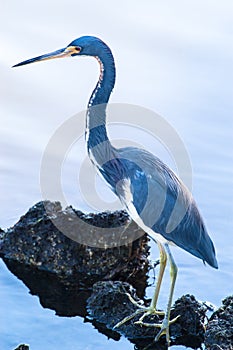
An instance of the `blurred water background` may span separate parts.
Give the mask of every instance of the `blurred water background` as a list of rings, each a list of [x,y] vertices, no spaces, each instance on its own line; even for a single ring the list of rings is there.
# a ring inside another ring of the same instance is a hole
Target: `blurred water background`
[[[0,63],[1,79],[0,180],[1,193],[0,210],[0,227],[5,228],[12,226],[30,207],[41,199],[39,179],[41,159],[45,148],[55,130],[73,115],[85,109],[87,101],[98,76],[98,66],[92,58],[58,60],[15,69],[9,67],[21,61],[65,46],[75,38],[85,34],[99,36],[111,46],[116,61],[117,79],[111,102],[136,104],[153,110],[160,114],[174,127],[186,146],[192,164],[193,174],[193,193],[215,244],[219,263],[219,271],[204,266],[200,260],[177,248],[173,252],[179,268],[178,277],[174,299],[189,292],[199,298],[220,306],[221,299],[233,292],[233,239],[232,230],[233,216],[232,155],[233,107],[232,89],[233,73],[232,67],[233,57],[232,37],[233,31],[233,3],[229,1],[163,1],[136,2],[131,0],[114,3],[103,0],[96,2],[89,0],[84,2],[71,0],[58,2],[52,0],[9,2],[2,0],[1,9],[0,34],[1,48]],[[1,261],[0,287],[0,349],[10,350],[22,342],[29,343],[32,350],[44,348],[52,350],[63,349],[133,349],[133,345],[123,338],[118,342],[108,339],[79,317],[69,318],[55,316],[53,311],[42,308],[37,297],[29,295],[27,288],[8,271]],[[78,180],[79,169],[86,156],[84,141],[82,137],[72,148],[64,163],[63,180],[65,194],[68,202],[77,208],[86,211],[108,209],[108,204],[116,200],[101,180],[96,180],[97,192],[107,207],[92,208],[80,191]],[[114,125],[110,131],[111,138],[123,138],[140,143],[169,163],[169,157],[165,148],[157,146],[156,141],[141,132]],[[161,293],[160,306],[165,307],[169,279],[167,274]],[[151,258],[156,259],[158,255],[156,246],[152,245]],[[148,298],[152,295],[153,286],[147,289]],[[84,129],[84,119],[79,119],[82,124]]]

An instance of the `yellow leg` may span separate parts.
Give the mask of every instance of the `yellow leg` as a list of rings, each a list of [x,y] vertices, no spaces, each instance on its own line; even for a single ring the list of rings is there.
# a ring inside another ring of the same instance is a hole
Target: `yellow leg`
[[[160,253],[160,264],[159,273],[157,281],[155,290],[151,303],[150,307],[153,309],[156,309],[157,305],[158,298],[160,290],[161,284],[166,266],[167,260],[167,256],[164,248],[162,244],[160,243],[158,243],[158,245]]]
[[[171,280],[170,285],[170,289],[167,307],[164,319],[162,324],[158,325],[161,329],[159,333],[157,335],[155,339],[156,342],[162,335],[166,335],[166,339],[169,346],[170,342],[169,327],[169,325],[175,322],[179,316],[175,318],[172,320],[170,320],[170,314],[172,302],[174,291],[175,284],[178,270],[173,257],[170,251],[168,244],[165,244],[165,246],[168,256],[170,264],[170,278]]]
[[[158,245],[160,253],[160,263],[159,274],[157,280],[155,291],[150,305],[146,312],[145,312],[135,324],[141,324],[142,326],[143,320],[144,318],[149,315],[154,314],[160,315],[164,315],[164,312],[160,311],[157,311],[156,306],[157,308],[157,303],[161,286],[162,281],[165,269],[166,268],[167,258],[166,252],[162,244],[158,242]]]
[[[164,247],[159,242],[158,245],[160,253],[160,268],[155,290],[151,303],[149,307],[143,307],[133,300],[133,299],[130,294],[127,293],[128,296],[131,302],[138,307],[138,310],[137,310],[132,314],[126,317],[115,325],[114,328],[118,328],[119,327],[136,316],[137,315],[141,313],[143,313],[143,314],[140,319],[136,322],[134,323],[143,325],[143,319],[147,316],[153,314],[164,315],[164,312],[156,310],[157,302],[163,276],[167,261],[167,256]]]
[[[162,324],[153,324],[141,322],[140,324],[146,327],[156,327],[161,329],[155,338],[155,342],[156,340],[157,342],[162,335],[166,335],[166,340],[169,348],[170,342],[169,325],[173,323],[177,320],[179,316],[178,316],[172,320],[170,320],[170,313],[171,309],[172,301],[177,273],[178,270],[176,265],[169,248],[168,244],[165,244],[165,246],[168,256],[170,264],[170,278],[171,280],[170,285],[170,289],[167,307],[164,318]],[[156,287],[155,296],[155,303],[156,301],[157,294],[157,289]],[[163,250],[165,254],[167,253]]]
[[[177,320],[179,316],[170,321],[170,314],[176,279],[178,270],[169,248],[168,244],[163,245],[159,243],[158,244],[160,252],[160,268],[157,282],[154,295],[151,302],[150,306],[147,308],[141,307],[143,306],[138,305],[139,309],[131,315],[125,318],[113,328],[116,328],[133,318],[138,314],[143,313],[143,314],[140,318],[135,324],[139,324],[146,327],[156,327],[161,328],[155,339],[156,342],[163,335],[167,336],[165,337],[169,347],[170,342],[169,325],[173,323]],[[169,295],[166,312],[162,323],[160,324],[154,323],[156,324],[146,323],[142,321],[146,316],[156,314],[165,314],[156,310],[156,307],[160,290],[161,284],[165,269],[167,261],[167,257],[168,255],[170,266],[170,288]]]

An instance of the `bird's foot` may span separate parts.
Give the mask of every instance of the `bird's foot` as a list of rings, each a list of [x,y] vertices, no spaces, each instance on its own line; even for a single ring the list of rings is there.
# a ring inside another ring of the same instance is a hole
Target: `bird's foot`
[[[127,322],[139,314],[144,312],[145,311],[141,308],[137,310],[132,314],[126,317],[115,325],[113,328],[113,329],[117,328],[121,326],[125,323]]]
[[[133,299],[131,295],[127,293],[127,295],[132,303],[133,304],[138,307],[138,310],[137,310],[132,314],[126,317],[121,321],[117,323],[114,327],[114,328],[118,328],[119,327],[128,321],[132,319],[136,316],[140,314],[143,314],[138,321],[135,322],[135,324],[144,324],[143,321],[143,319],[147,316],[152,315],[156,315],[163,316],[165,312],[157,310],[153,307],[150,306],[148,307],[143,306],[138,303]]]
[[[153,341],[157,342],[163,334],[164,336],[165,334],[168,347],[170,343],[170,338],[169,327],[170,325],[177,321],[177,320],[180,316],[179,315],[173,319],[169,321],[169,320],[166,316],[164,319],[162,323],[146,323],[141,321],[142,317],[136,322],[134,323],[147,327],[153,327],[160,328],[160,330]]]

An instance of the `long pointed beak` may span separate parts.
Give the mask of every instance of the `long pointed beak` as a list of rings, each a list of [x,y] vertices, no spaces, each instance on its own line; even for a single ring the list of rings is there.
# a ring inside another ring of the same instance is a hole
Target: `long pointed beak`
[[[76,48],[72,46],[69,46],[69,47],[57,50],[53,52],[32,58],[19,63],[11,67],[16,67],[25,65],[30,64],[36,62],[48,60],[58,58],[68,57],[78,53]]]

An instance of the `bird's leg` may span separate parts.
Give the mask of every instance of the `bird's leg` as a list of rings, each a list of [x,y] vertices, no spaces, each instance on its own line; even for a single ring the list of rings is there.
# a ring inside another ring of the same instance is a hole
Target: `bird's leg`
[[[161,285],[165,269],[166,268],[167,258],[166,252],[162,244],[158,242],[158,245],[160,253],[160,261],[159,274],[157,280],[155,291],[149,307],[136,323],[137,324],[143,324],[143,319],[147,316],[152,314],[163,315],[164,315],[164,312],[160,311],[157,311],[156,306],[157,308],[157,303]]]
[[[169,325],[173,323],[177,320],[179,316],[175,317],[174,319],[170,320],[170,313],[172,301],[174,290],[174,288],[178,270],[176,265],[169,248],[168,244],[164,244],[167,251],[170,264],[170,277],[171,279],[169,297],[167,307],[165,314],[165,316],[162,323],[160,324],[155,323],[155,324],[141,322],[141,325],[148,327],[157,327],[161,329],[155,338],[155,341],[158,341],[161,336],[164,335],[166,336],[166,340],[169,347],[170,343]]]
[[[164,312],[156,310],[157,302],[163,276],[167,261],[167,257],[166,252],[162,244],[158,243],[158,245],[160,252],[160,264],[159,273],[158,277],[154,294],[151,303],[149,307],[144,307],[136,302],[131,296],[131,295],[127,293],[127,295],[132,303],[138,307],[138,310],[137,310],[132,314],[126,317],[115,325],[114,328],[118,328],[119,327],[136,316],[141,313],[143,313],[143,314],[140,319],[136,322],[135,323],[137,324],[144,325],[143,320],[146,316],[156,314],[160,315],[164,315]]]
[[[157,280],[155,291],[151,302],[150,307],[152,310],[156,310],[158,298],[160,290],[163,277],[167,262],[167,257],[166,252],[162,244],[158,242],[158,245],[160,253],[160,261],[159,274]]]
[[[155,339],[155,341],[159,341],[158,340],[162,335],[166,335],[166,340],[169,346],[170,342],[169,325],[173,323],[177,320],[179,316],[176,317],[172,320],[170,320],[170,313],[171,309],[172,301],[177,273],[178,270],[173,257],[170,251],[168,244],[164,244],[167,251],[170,264],[170,276],[171,280],[169,297],[166,311],[164,319],[162,323],[163,324],[158,324],[154,326],[161,328]]]

